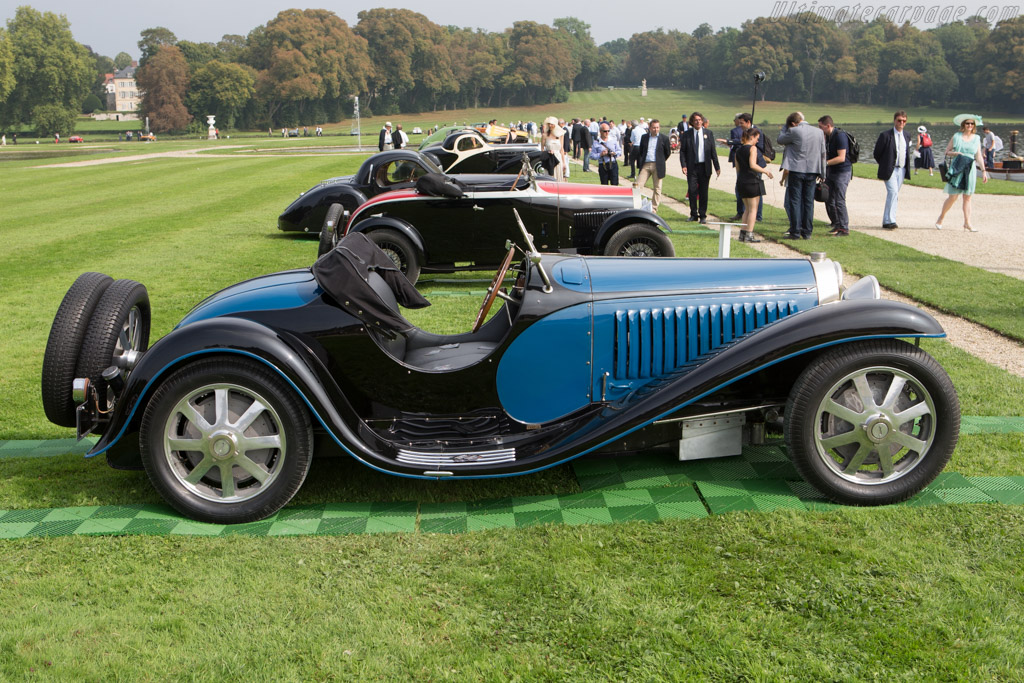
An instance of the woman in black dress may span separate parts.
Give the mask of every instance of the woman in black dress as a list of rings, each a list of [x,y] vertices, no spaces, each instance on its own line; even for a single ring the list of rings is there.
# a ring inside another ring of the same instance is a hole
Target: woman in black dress
[[[754,228],[758,204],[761,196],[765,194],[764,185],[758,174],[765,173],[769,179],[773,179],[773,174],[767,170],[767,162],[760,155],[756,146],[761,133],[757,128],[751,127],[743,132],[742,139],[742,145],[735,157],[738,175],[737,182],[737,192],[744,205],[743,221],[746,226],[745,230],[741,229],[738,241],[747,242],[760,242],[761,240],[754,236]]]

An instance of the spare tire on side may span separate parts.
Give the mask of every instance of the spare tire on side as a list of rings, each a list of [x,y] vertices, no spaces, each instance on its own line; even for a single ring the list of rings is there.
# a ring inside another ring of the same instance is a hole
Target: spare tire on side
[[[116,281],[107,288],[93,312],[78,361],[76,377],[88,377],[93,384],[100,382],[102,372],[110,366],[116,364],[115,359],[133,351],[142,352],[148,348],[151,317],[150,303],[145,286],[135,281],[126,279]]]
[[[41,388],[44,411],[48,420],[62,427],[76,427],[76,407],[72,397],[72,384],[76,374],[77,364],[92,314],[101,298],[113,281],[108,275],[95,272],[88,272],[79,276],[66,293],[59,307],[52,324],[43,359]]]
[[[320,232],[317,256],[318,258],[332,250],[337,245],[339,233],[339,225],[344,209],[343,205],[339,203],[334,203],[329,206],[323,225]]]

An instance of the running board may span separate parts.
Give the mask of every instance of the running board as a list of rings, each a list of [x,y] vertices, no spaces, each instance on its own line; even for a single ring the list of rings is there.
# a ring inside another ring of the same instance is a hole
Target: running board
[[[448,466],[452,467],[507,463],[515,461],[515,448],[484,451],[470,451],[453,453],[453,452],[444,453],[415,451],[403,449],[398,450],[397,460],[402,463],[410,465],[434,467]]]

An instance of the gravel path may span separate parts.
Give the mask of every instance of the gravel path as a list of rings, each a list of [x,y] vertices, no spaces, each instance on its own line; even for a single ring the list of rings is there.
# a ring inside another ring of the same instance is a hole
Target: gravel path
[[[896,230],[881,230],[881,220],[886,192],[882,181],[853,177],[847,192],[847,202],[851,229],[904,245],[920,251],[1024,280],[1024,239],[1021,233],[1021,219],[1024,215],[1024,196],[996,195],[975,195],[972,201],[972,223],[979,233],[964,232],[961,199],[947,214],[941,231],[935,229],[934,224],[946,196],[941,190],[905,185],[900,192],[897,219],[900,227]],[[783,210],[785,189],[778,185],[779,168],[776,163],[769,167],[776,177],[774,181],[766,181],[765,204]],[[723,160],[721,177],[712,180],[711,187],[732,193],[735,183],[735,170]],[[677,157],[668,161],[668,174],[683,178]],[[815,218],[827,220],[823,204],[815,204]]]

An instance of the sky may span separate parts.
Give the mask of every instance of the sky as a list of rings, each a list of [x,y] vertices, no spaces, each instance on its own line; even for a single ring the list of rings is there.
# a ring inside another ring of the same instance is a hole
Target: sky
[[[982,10],[994,17],[1017,15],[1019,6],[973,0],[957,5],[944,0],[927,0],[921,4],[889,3],[879,0],[821,0],[734,0],[730,2],[683,3],[678,0],[649,0],[637,4],[621,0],[589,0],[579,3],[503,3],[499,0],[460,3],[442,0],[402,0],[377,6],[399,6],[418,12],[437,24],[501,31],[520,19],[549,24],[556,18],[572,16],[591,24],[591,34],[597,44],[660,28],[691,32],[704,22],[716,29],[740,26],[745,20],[761,16],[779,16],[804,6],[811,10],[827,4],[869,20],[880,11],[895,12],[924,29],[952,19],[965,18]],[[140,31],[160,25],[171,30],[178,38],[198,42],[216,42],[225,34],[243,35],[274,18],[279,11],[294,6],[281,0],[173,0],[166,2],[59,0],[0,0],[0,22],[5,26],[18,6],[27,4],[37,10],[63,14],[69,19],[75,40],[110,58],[123,51],[138,59],[138,43]],[[304,6],[328,9],[355,26],[358,12],[371,4],[348,2],[311,4]]]

